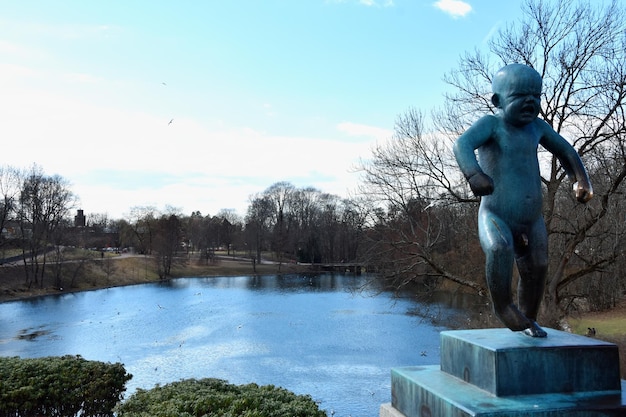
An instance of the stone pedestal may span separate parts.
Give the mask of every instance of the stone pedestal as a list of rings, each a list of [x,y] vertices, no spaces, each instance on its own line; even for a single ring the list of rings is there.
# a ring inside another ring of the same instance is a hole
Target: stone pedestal
[[[441,333],[441,365],[410,367],[392,369],[392,403],[381,406],[380,417],[466,417],[471,416],[494,417],[558,417],[562,416],[583,417],[611,417],[626,416],[626,382],[619,379],[619,354],[617,345],[547,328],[548,338],[534,338],[506,329],[482,329],[478,330],[446,331]]]

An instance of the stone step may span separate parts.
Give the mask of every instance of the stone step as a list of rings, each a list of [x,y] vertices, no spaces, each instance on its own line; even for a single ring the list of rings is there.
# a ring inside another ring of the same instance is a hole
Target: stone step
[[[414,367],[393,368],[391,373],[392,389],[392,404],[381,406],[381,416],[392,417],[528,417],[626,417],[626,382],[620,382],[620,390],[529,395],[498,397],[441,371],[439,365]]]
[[[507,329],[481,329],[473,330],[441,331],[441,371],[486,391],[496,396],[505,396],[562,393],[579,393],[599,391],[621,391],[619,363],[619,351],[616,345],[591,338],[551,329],[545,329],[549,335],[545,338],[535,338]]]

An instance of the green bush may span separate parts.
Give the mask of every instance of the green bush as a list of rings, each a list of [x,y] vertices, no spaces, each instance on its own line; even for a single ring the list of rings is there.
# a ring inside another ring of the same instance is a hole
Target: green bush
[[[79,356],[65,356],[31,359],[22,359],[18,357],[0,357],[0,416],[22,417],[37,416],[65,416],[104,417],[113,416],[113,408],[123,397],[126,382],[132,378],[120,363],[113,364],[86,360]]]
[[[233,385],[221,379],[188,379],[147,390],[138,389],[131,397],[117,407],[118,417],[256,417],[326,417],[326,413],[320,410],[309,395],[297,395],[285,389],[271,385],[259,386],[257,384]]]

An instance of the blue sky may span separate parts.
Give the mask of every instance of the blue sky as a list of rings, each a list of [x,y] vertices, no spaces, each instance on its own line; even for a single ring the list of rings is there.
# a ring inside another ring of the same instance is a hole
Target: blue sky
[[[411,107],[427,110],[443,104],[443,75],[456,67],[463,52],[482,47],[491,35],[520,16],[521,0],[494,2],[489,0],[234,0],[158,1],[154,0],[68,1],[0,0],[0,132],[4,146],[0,163],[26,169],[36,163],[48,174],[58,174],[67,179],[86,213],[106,213],[113,218],[123,218],[134,206],[177,207],[184,215],[196,211],[214,216],[221,209],[232,209],[244,216],[250,196],[281,180],[348,198],[360,180],[353,169],[360,158],[368,159],[372,146],[390,138],[396,117]]]

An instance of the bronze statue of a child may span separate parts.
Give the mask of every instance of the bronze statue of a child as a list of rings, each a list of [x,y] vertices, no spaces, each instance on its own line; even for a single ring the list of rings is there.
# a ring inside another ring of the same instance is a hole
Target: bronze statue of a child
[[[570,178],[576,181],[575,190],[577,200],[584,203],[592,197],[592,188],[586,171],[575,149],[543,120],[537,118],[540,111],[542,82],[541,75],[527,65],[512,64],[499,69],[492,82],[492,102],[499,110],[497,114],[483,116],[455,141],[454,152],[459,166],[474,194],[482,197],[478,217],[480,243],[486,256],[486,279],[496,315],[511,331],[523,331],[532,337],[544,337],[548,334],[536,322],[545,284],[548,261],[548,237],[542,214],[542,189],[537,151],[539,144],[557,157]],[[521,276],[518,288],[518,307],[512,302],[511,287],[514,260]]]

